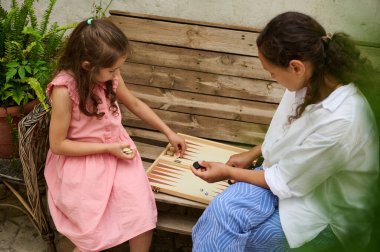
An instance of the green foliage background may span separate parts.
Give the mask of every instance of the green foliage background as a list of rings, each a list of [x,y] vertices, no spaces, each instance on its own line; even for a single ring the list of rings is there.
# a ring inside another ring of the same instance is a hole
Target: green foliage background
[[[55,22],[49,26],[50,17],[54,6],[57,0],[51,0],[42,17],[39,23],[34,8],[35,0],[25,0],[19,3],[21,1],[12,0],[11,7],[9,10],[5,10],[0,0],[0,106],[4,107],[16,105],[24,105],[29,101],[38,98],[42,103],[45,99],[44,92],[47,84],[56,65],[56,61],[59,51],[63,44],[63,36],[67,30],[73,28],[76,24],[72,24],[65,26],[60,26]]]

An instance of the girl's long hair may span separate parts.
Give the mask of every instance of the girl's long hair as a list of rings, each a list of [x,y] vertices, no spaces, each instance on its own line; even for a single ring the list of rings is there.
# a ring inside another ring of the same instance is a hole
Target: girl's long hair
[[[88,116],[96,116],[100,119],[105,113],[98,113],[98,104],[101,102],[99,97],[94,92],[94,88],[97,83],[95,78],[100,69],[111,67],[115,64],[117,60],[126,55],[128,51],[128,41],[126,37],[120,29],[110,21],[106,19],[93,19],[80,22],[71,34],[66,42],[58,63],[58,67],[56,73],[65,70],[72,73],[77,84],[77,89],[79,96],[79,107],[82,112]],[[117,113],[116,96],[112,86],[112,81],[106,82],[106,97],[110,100],[111,104],[110,109],[113,113]],[[90,68],[86,70],[81,66],[84,61],[90,62]]]

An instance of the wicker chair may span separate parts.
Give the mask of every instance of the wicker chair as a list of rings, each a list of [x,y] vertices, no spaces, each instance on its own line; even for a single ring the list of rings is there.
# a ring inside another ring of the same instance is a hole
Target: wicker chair
[[[48,110],[41,104],[39,104],[25,117],[19,122],[18,130],[19,132],[19,151],[27,197],[29,206],[25,207],[34,224],[40,233],[42,237],[47,243],[49,251],[56,251],[56,247],[54,241],[54,229],[49,220],[47,208],[43,203],[42,196],[46,190],[46,186],[43,173],[47,152],[49,148],[49,143],[48,134],[50,118],[50,106],[48,103]]]

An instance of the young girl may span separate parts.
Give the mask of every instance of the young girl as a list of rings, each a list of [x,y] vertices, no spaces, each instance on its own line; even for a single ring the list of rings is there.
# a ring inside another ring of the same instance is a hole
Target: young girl
[[[135,145],[121,124],[121,114],[116,99],[120,101],[132,112],[150,125],[164,133],[179,155],[183,154],[186,148],[185,140],[172,131],[147,105],[131,94],[120,75],[120,69],[127,57],[128,42],[123,32],[110,21],[89,19],[80,23],[71,34],[59,62],[57,74],[46,89],[52,105],[50,129],[50,149],[46,161],[45,176],[48,187],[48,201],[51,214],[57,230],[71,240],[76,246],[75,251],[100,251],[117,245],[129,240],[131,251],[148,251],[151,243],[152,231],[155,227],[157,214],[154,198],[138,152]]]
[[[291,248],[301,247],[313,251],[343,246],[359,252],[368,243],[370,236],[372,209],[375,196],[377,179],[379,171],[378,140],[375,119],[366,100],[358,88],[365,84],[362,80],[370,65],[363,59],[348,36],[342,33],[330,34],[325,31],[322,26],[309,16],[294,12],[287,12],[276,17],[268,23],[257,39],[260,60],[264,69],[268,71],[275,80],[287,89],[274,116],[263,143],[244,153],[232,156],[226,164],[204,161],[199,163],[206,168],[199,170],[193,169],[194,174],[209,182],[213,182],[229,179],[239,182],[232,185],[212,201],[193,229],[193,251],[285,251]],[[249,166],[261,153],[264,158],[263,169],[255,170],[241,169]]]

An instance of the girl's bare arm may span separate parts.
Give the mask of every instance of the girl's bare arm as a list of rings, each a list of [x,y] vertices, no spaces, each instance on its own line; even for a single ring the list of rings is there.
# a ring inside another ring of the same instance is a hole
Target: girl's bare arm
[[[184,138],[180,137],[173,131],[157,116],[152,109],[139,99],[133,95],[129,89],[126,86],[121,76],[119,76],[120,82],[116,91],[117,99],[126,106],[131,112],[154,128],[166,135],[170,142],[176,150],[180,155],[184,154],[186,148],[186,144]]]

